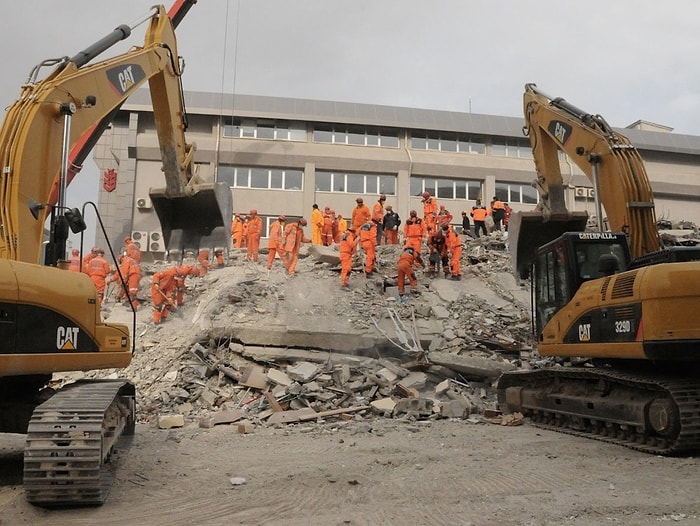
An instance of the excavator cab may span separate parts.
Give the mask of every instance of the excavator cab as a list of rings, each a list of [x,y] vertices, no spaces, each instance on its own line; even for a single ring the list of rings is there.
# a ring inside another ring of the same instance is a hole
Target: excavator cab
[[[626,271],[630,264],[630,254],[626,236],[622,233],[596,232],[568,232],[537,250],[534,262],[534,288],[536,311],[535,315],[537,334],[541,334],[543,328],[555,313],[567,305],[581,285],[587,281]]]

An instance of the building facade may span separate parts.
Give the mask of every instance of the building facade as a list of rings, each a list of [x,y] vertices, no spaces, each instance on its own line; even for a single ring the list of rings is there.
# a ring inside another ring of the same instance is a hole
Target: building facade
[[[349,218],[358,195],[371,207],[382,192],[404,221],[413,208],[422,216],[421,192],[428,191],[461,222],[461,210],[468,210],[480,199],[487,207],[493,195],[508,203],[515,210],[531,210],[539,199],[531,182],[536,178],[529,141],[522,133],[524,120],[520,118],[339,102],[196,92],[185,93],[188,124],[187,141],[196,144],[195,171],[205,182],[226,182],[231,188],[234,212],[247,213],[254,208],[268,223],[279,215],[309,218],[314,202]],[[124,236],[130,233],[153,258],[162,258],[164,250],[158,219],[150,201],[148,189],[165,187],[159,149],[148,90],[141,90],[129,98],[95,148],[94,158],[108,184],[101,184],[98,205],[112,245],[119,246]],[[700,222],[700,137],[670,133],[667,128],[640,121],[621,131],[641,151],[654,192],[657,218]],[[564,154],[560,159],[567,186],[567,206],[572,210],[586,210],[593,215],[595,209],[591,182]],[[98,232],[97,243],[105,241]]]

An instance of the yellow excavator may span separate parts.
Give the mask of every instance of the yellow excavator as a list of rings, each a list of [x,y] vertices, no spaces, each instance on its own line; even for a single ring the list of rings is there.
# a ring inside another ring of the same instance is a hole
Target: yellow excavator
[[[534,211],[514,214],[509,224],[509,244],[515,273],[521,278],[532,277],[533,319],[538,353],[543,356],[588,358],[594,367],[558,367],[504,373],[497,384],[500,407],[507,412],[521,411],[537,425],[615,443],[646,452],[669,455],[696,450],[700,447],[700,328],[697,318],[700,307],[700,250],[694,247],[670,247],[662,249],[656,224],[653,195],[643,161],[636,148],[601,117],[583,111],[563,99],[550,97],[532,84],[526,84],[524,96],[525,135],[529,137],[534,156],[540,202]],[[588,214],[568,210],[559,157],[566,154],[594,184],[597,230],[587,231]],[[604,208],[610,229],[601,228]]]
[[[86,227],[78,210],[65,207],[65,191],[80,162],[126,98],[143,84],[149,81],[167,188],[153,191],[154,205],[163,208],[158,213],[164,232],[181,231],[193,243],[217,230],[228,232],[231,214],[230,190],[214,183],[202,183],[192,173],[193,146],[187,144],[180,77],[182,68],[177,52],[174,27],[197,0],[178,0],[169,12],[157,5],[142,21],[148,23],[144,45],[103,61],[91,63],[94,58],[131,34],[132,27],[123,25],[73,57],[45,61],[33,70],[18,99],[9,107],[0,132],[0,203],[0,336],[0,433],[27,433],[24,457],[24,483],[27,500],[41,506],[95,505],[104,502],[111,484],[112,469],[109,460],[127,446],[135,428],[135,386],[127,380],[82,380],[55,391],[49,387],[53,372],[122,368],[130,363],[133,351],[128,326],[103,322],[95,286],[86,274],[61,269],[69,228],[77,233]],[[42,248],[46,216],[51,216],[49,246]],[[52,65],[49,75],[38,81],[39,68]]]

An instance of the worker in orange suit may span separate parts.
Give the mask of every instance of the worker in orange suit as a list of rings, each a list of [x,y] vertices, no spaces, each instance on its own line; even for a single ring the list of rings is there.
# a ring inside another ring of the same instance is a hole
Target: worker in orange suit
[[[283,243],[283,237],[286,219],[286,216],[280,215],[277,220],[271,223],[268,235],[268,247],[267,270],[271,270],[275,258],[278,253],[281,260],[282,260],[281,250]]]
[[[460,237],[450,225],[443,225],[441,228],[446,241],[445,242],[450,258],[450,267],[451,279],[456,281],[461,280],[461,269],[460,260],[462,252],[462,242]]]
[[[140,264],[141,260],[141,250],[137,244],[133,242],[132,238],[130,236],[126,236],[124,240],[125,245],[124,252],[131,258]]]
[[[138,310],[139,306],[138,299],[138,289],[141,277],[141,269],[139,263],[126,254],[121,254],[119,264],[119,271],[114,273],[107,279],[106,283],[116,282],[120,284],[118,298],[120,301],[124,300],[131,304],[133,310]],[[124,283],[120,282],[123,277]]]
[[[437,216],[437,225],[441,227],[445,224],[451,224],[453,218],[453,214],[446,209],[444,205],[440,205]]]
[[[80,272],[81,268],[80,254],[78,249],[72,249],[71,256],[69,260],[69,265],[68,270],[76,272]]]
[[[424,267],[420,252],[415,251],[412,246],[404,245],[404,248],[399,258],[397,265],[398,274],[397,283],[399,292],[400,300],[404,300],[405,286],[405,280],[408,279],[410,284],[412,294],[418,294],[417,285],[417,280],[414,267]]]
[[[341,214],[337,214],[337,228],[334,234],[334,243],[340,243],[342,236],[348,229],[348,225],[347,221]]]
[[[416,253],[420,254],[422,249],[422,241],[426,234],[426,229],[424,221],[417,217],[417,213],[416,210],[411,210],[408,219],[404,225],[404,231],[405,245],[412,247]]]
[[[428,235],[435,231],[436,227],[438,210],[438,204],[436,199],[431,196],[429,192],[425,191],[422,194],[423,209],[424,215],[423,219],[425,223],[426,229]]]
[[[485,223],[487,215],[487,211],[485,207],[480,205],[475,205],[477,206],[472,207],[470,214],[473,219],[474,223],[474,233],[477,239],[480,237],[480,230],[484,236],[488,235]]]
[[[371,212],[368,206],[364,204],[363,198],[359,197],[356,200],[356,207],[353,209],[351,217],[351,224],[355,229],[357,233],[362,225],[371,219]]]
[[[349,277],[352,270],[352,260],[356,250],[359,239],[356,235],[354,227],[350,226],[343,234],[341,237],[339,247],[339,254],[341,266],[341,271],[340,275],[341,283],[341,287],[347,289],[349,286]]]
[[[85,255],[83,259],[81,268],[82,272],[88,274],[89,266],[90,261],[95,257],[100,249],[98,247],[94,246],[91,250],[89,254]]]
[[[211,267],[210,256],[210,252],[207,248],[199,250],[197,261],[197,269],[200,276],[205,276],[208,271]]]
[[[168,317],[170,311],[176,309],[176,296],[178,267],[174,266],[155,273],[152,278],[151,285],[151,297],[154,308],[153,317],[153,323],[158,324]]]
[[[214,256],[215,258],[217,268],[218,267],[223,267],[225,264],[224,253],[224,249],[222,248],[215,248]]]
[[[502,222],[504,221],[506,212],[505,205],[498,197],[494,196],[491,202],[491,213],[494,224],[496,230],[501,231],[502,229]]]
[[[375,222],[370,219],[360,227],[359,233],[360,243],[362,248],[365,253],[365,272],[367,278],[375,271],[376,256],[376,231],[377,227]]]
[[[87,273],[94,284],[97,291],[100,306],[104,298],[104,294],[106,286],[106,280],[110,273],[110,265],[104,258],[104,250],[98,247],[96,254],[90,260],[87,265]]]
[[[294,276],[300,248],[302,243],[310,243],[311,239],[305,237],[303,227],[307,225],[306,219],[300,217],[300,219],[285,226],[283,246],[284,248],[285,266],[290,276]]]
[[[311,234],[312,244],[317,245],[322,245],[323,214],[319,208],[318,204],[314,203],[312,206],[312,211],[310,219],[311,223]]]
[[[189,276],[200,276],[200,271],[196,266],[188,265],[185,265],[177,267],[175,275],[175,281],[176,285],[175,292],[175,301],[177,306],[183,305],[184,301],[184,294],[187,288],[186,285],[186,278]]]
[[[376,225],[377,237],[376,245],[380,245],[383,244],[384,233],[383,222],[384,217],[385,213],[385,209],[386,195],[381,193],[378,200],[373,206],[372,213],[371,217]]]
[[[321,237],[322,245],[329,246],[333,244],[333,224],[335,221],[335,216],[334,212],[329,208],[331,207],[326,206],[323,213],[323,224],[321,232]]]
[[[393,211],[392,205],[388,204],[385,208],[386,211],[383,220],[383,227],[386,245],[394,245],[398,244],[399,231],[399,227],[401,223],[398,213]]]
[[[430,277],[437,277],[439,274],[439,267],[442,266],[446,278],[450,276],[449,265],[449,259],[446,239],[442,229],[438,229],[437,231],[429,235],[427,240],[428,252],[428,269]]]
[[[231,234],[233,247],[237,248],[241,248],[243,244],[243,219],[239,213],[236,213],[232,221],[231,228]]]
[[[260,239],[262,235],[263,227],[263,222],[261,217],[257,215],[257,209],[251,209],[249,216],[249,220],[247,223],[246,246],[247,251],[246,254],[246,260],[257,262],[259,258],[259,249]]]

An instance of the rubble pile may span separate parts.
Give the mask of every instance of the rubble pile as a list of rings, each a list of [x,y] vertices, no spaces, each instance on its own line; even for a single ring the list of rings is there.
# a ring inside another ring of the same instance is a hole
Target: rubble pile
[[[237,423],[244,433],[258,426],[286,424],[330,418],[356,419],[376,416],[407,419],[457,418],[478,421],[498,417],[493,383],[502,372],[526,365],[531,349],[529,290],[512,278],[505,240],[499,232],[478,240],[465,238],[462,280],[457,282],[417,272],[420,294],[404,304],[397,301],[395,268],[400,246],[377,246],[378,273],[366,279],[359,258],[347,292],[340,287],[337,248],[305,245],[295,276],[288,276],[278,261],[269,272],[263,263],[245,262],[242,252],[233,252],[227,265],[198,278],[189,278],[185,304],[160,325],[152,325],[150,305],[145,297],[137,317],[137,351],[128,369],[109,373],[129,378],[137,384],[137,412],[140,420],[157,422],[163,428],[198,422],[201,427]],[[125,321],[126,307],[108,302],[105,311],[109,321]],[[145,264],[142,291],[146,291],[149,277],[167,263]],[[105,371],[90,374],[104,377]]]

